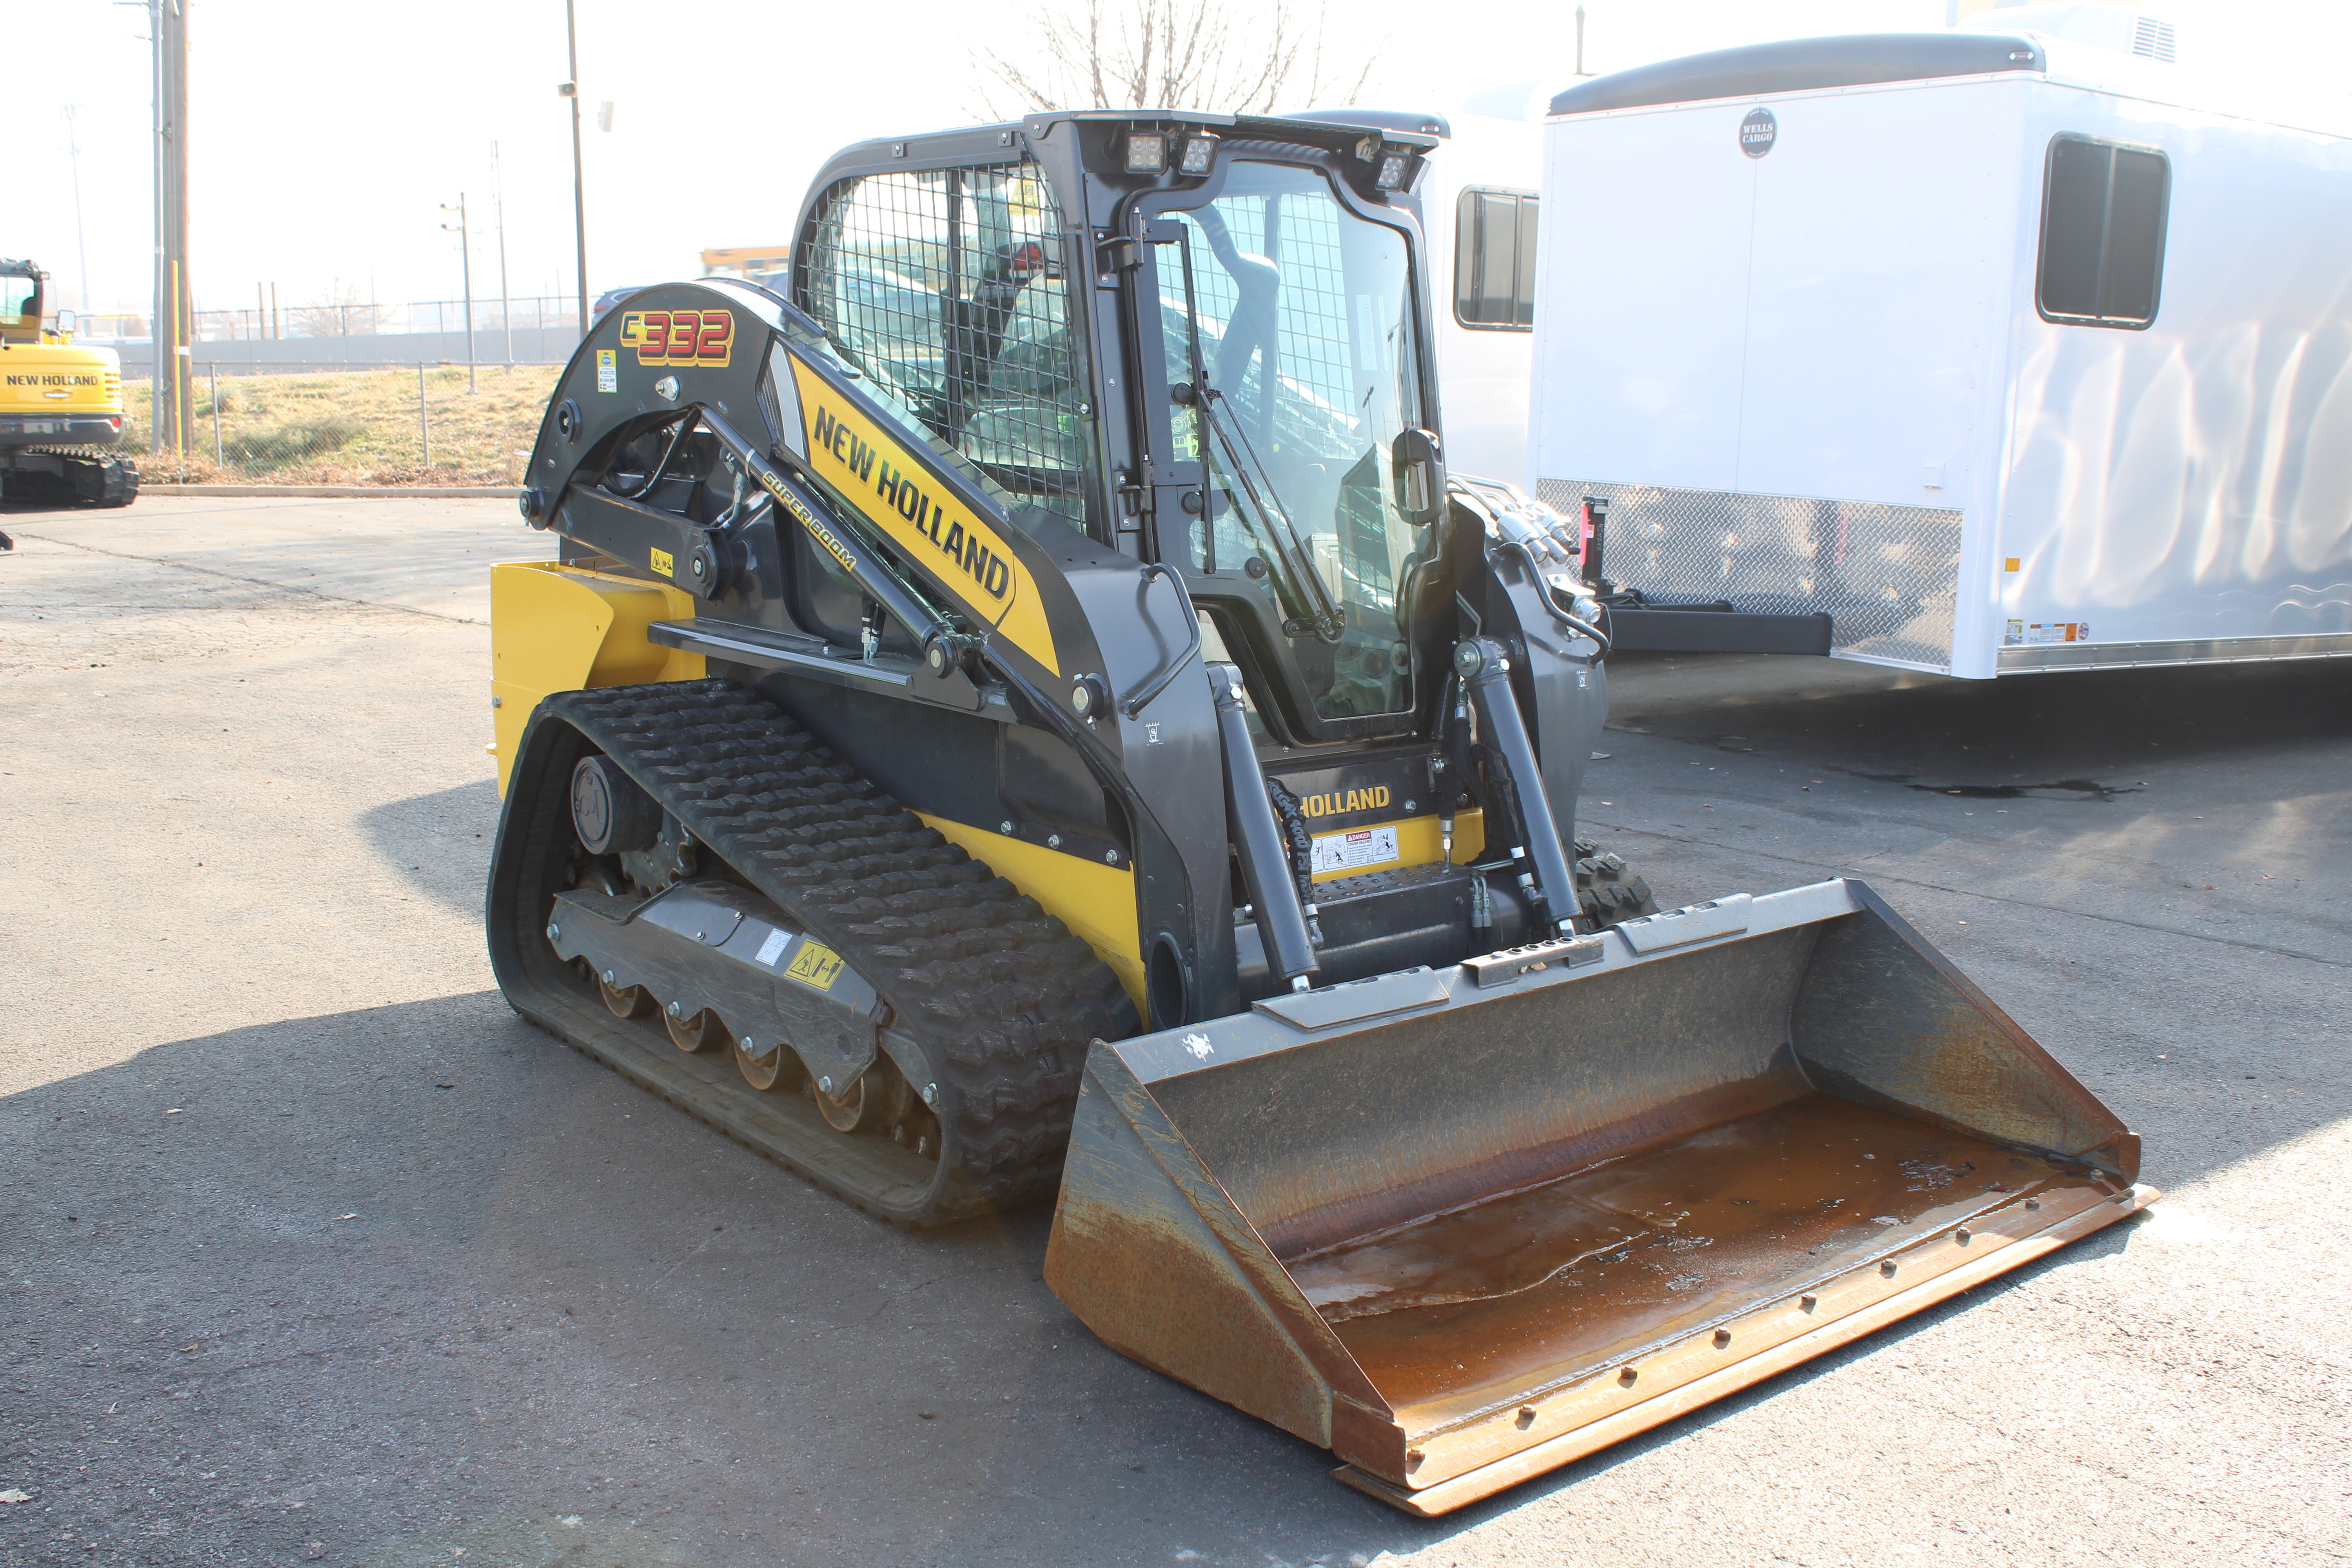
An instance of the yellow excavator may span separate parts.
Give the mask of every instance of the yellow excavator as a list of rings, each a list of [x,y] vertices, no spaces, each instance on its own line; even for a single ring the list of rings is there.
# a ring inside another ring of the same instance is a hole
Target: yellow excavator
[[[110,507],[127,506],[138,495],[139,471],[131,460],[106,450],[121,440],[124,411],[120,359],[114,350],[74,345],[72,312],[61,311],[54,325],[44,327],[47,275],[31,261],[0,258],[0,500]]]
[[[509,1002],[548,1031],[884,1221],[933,1226],[1057,1193],[1045,1277],[1108,1344],[1337,1454],[1344,1481],[1416,1514],[1440,1514],[1759,1380],[2030,1260],[2146,1204],[2137,1137],[1869,888],[1846,879],[1662,910],[1627,863],[1577,831],[1580,784],[1604,717],[1611,619],[1580,525],[1500,483],[1446,472],[1416,184],[1436,140],[1425,117],[1058,113],[847,148],[818,177],[775,289],[719,277],[641,289],[593,328],[552,393],[520,504],[555,557],[494,569],[492,700],[502,812],[487,895],[488,951]]]

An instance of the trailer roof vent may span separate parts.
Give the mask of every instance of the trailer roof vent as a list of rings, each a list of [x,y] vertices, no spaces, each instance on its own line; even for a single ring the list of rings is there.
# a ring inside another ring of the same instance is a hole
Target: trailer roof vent
[[[2171,23],[2144,16],[2136,18],[2135,37],[2131,50],[2133,54],[2169,64],[2176,62],[2175,27]]]

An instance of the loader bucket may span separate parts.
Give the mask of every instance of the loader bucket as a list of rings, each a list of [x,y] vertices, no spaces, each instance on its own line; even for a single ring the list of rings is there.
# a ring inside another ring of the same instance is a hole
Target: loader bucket
[[[1727,898],[1577,939],[1260,1002],[1250,1013],[1091,1047],[1047,1258],[1046,1280],[1085,1323],[1121,1352],[1334,1451],[1347,1482],[1419,1515],[1441,1514],[1771,1375],[2121,1218],[2157,1195],[2137,1185],[2137,1138],[1859,881],[1837,880],[1761,897]]]

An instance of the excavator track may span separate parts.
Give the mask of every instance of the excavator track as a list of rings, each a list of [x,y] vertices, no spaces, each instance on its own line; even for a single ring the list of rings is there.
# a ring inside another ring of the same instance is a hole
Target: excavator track
[[[0,495],[11,500],[72,503],[101,508],[115,508],[130,505],[139,494],[140,474],[134,462],[105,448],[79,446],[41,446],[0,452]]]
[[[742,1142],[887,1221],[914,1226],[941,1225],[1048,1193],[1057,1181],[1088,1041],[1135,1033],[1138,1016],[1109,969],[1060,922],[862,777],[770,700],[732,682],[712,679],[568,692],[545,699],[522,740],[495,855],[489,910],[492,956],[506,993],[524,1016]],[[934,1160],[874,1137],[849,1137],[824,1125],[810,1099],[753,1090],[725,1061],[677,1049],[656,1021],[616,1019],[588,980],[558,957],[544,934],[551,901],[579,862],[567,792],[573,765],[592,751],[609,756],[711,853],[867,978],[938,1071],[940,1147]]]

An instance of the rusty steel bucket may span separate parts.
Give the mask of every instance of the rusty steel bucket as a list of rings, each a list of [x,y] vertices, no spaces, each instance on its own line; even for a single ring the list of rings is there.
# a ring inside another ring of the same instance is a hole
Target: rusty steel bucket
[[[1047,1258],[1047,1283],[1092,1331],[1123,1353],[1335,1452],[1341,1479],[1415,1514],[1442,1514],[1769,1376],[2124,1217],[2158,1195],[2137,1184],[2137,1137],[1864,885],[1850,879],[1694,906],[1580,938],[1259,1002],[1250,1013],[1091,1047]]]

